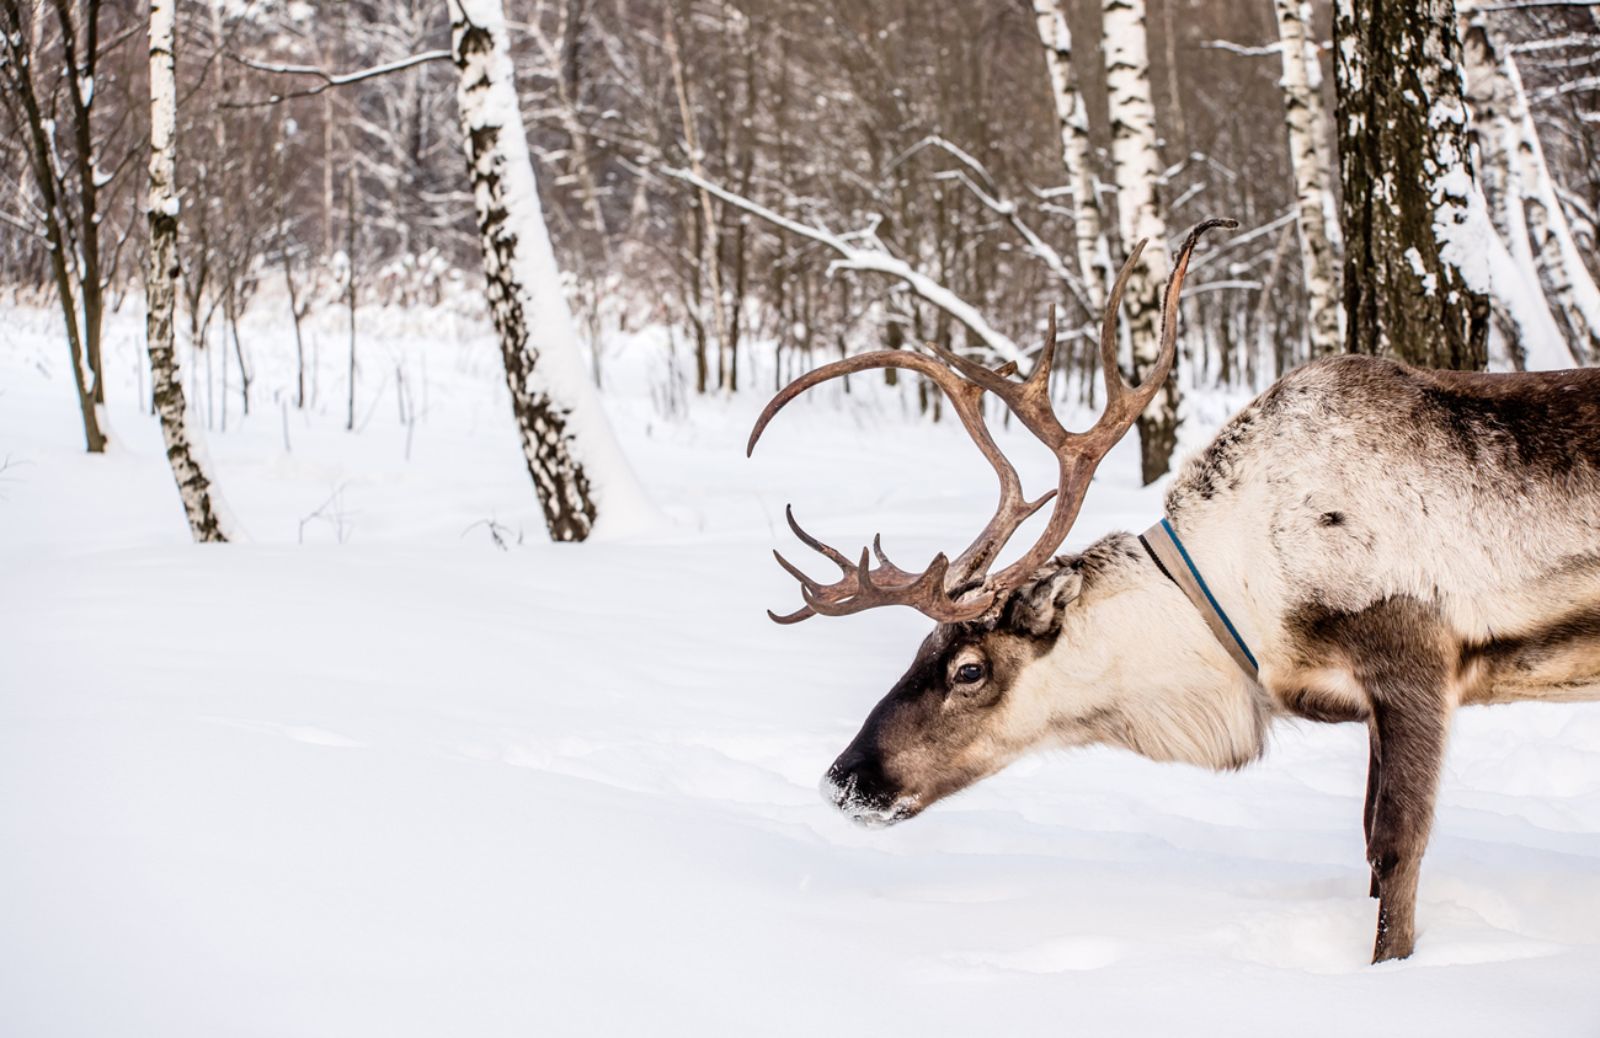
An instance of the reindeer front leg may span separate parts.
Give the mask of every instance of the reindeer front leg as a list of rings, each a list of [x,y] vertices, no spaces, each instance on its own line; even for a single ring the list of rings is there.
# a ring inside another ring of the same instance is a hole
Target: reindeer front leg
[[[1373,700],[1372,731],[1376,792],[1369,791],[1368,857],[1379,902],[1374,962],[1404,958],[1412,954],[1415,937],[1415,911],[1420,865],[1430,833],[1449,720],[1449,705],[1442,680],[1410,681],[1393,673],[1374,676],[1369,688]],[[1434,668],[1406,668],[1413,677]]]
[[[1381,772],[1381,762],[1379,754],[1379,745],[1376,727],[1369,724],[1369,763],[1365,796],[1363,824],[1365,840],[1370,848],[1373,834],[1373,823]],[[1369,896],[1375,899],[1380,895],[1379,883],[1376,871],[1370,877]]]
[[[1372,879],[1371,892],[1380,900],[1374,962],[1410,956],[1415,940],[1415,904],[1420,865],[1430,831],[1452,702],[1449,690],[1455,647],[1434,605],[1406,596],[1393,596],[1354,611],[1331,610],[1319,604],[1308,604],[1289,616],[1288,628],[1296,635],[1305,658],[1350,672],[1365,694],[1369,727],[1369,774],[1364,820]]]

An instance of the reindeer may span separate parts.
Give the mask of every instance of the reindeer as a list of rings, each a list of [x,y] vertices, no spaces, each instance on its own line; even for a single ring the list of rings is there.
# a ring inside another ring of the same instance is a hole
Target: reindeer
[[[1056,342],[1054,320],[1030,377],[1018,379],[1012,363],[992,370],[930,344],[934,357],[902,351],[873,352],[827,364],[797,379],[774,397],[754,424],[749,451],[778,410],[818,383],[867,368],[908,368],[938,385],[999,479],[999,507],[974,542],[952,560],[940,553],[920,573],[901,570],[885,556],[878,538],[854,560],[807,534],[788,512],[795,536],[840,567],[835,583],[816,581],[776,553],[779,564],[799,581],[804,608],[773,620],[783,624],[891,605],[911,606],[937,622],[905,672],[823,778],[824,795],[853,818],[870,826],[902,822],[1038,747],[1110,744],[1159,760],[1237,770],[1262,756],[1270,723],[1280,716],[1367,724],[1371,742],[1364,819],[1372,894],[1379,902],[1373,962],[1407,957],[1414,950],[1416,894],[1452,712],[1458,705],[1600,699],[1600,370],[1491,374],[1419,370],[1383,359],[1349,356],[1311,362],[1285,376],[1227,423],[1171,482],[1162,519],[1144,534],[1111,533],[1076,555],[1055,555],[1075,520],[1097,465],[1146,407],[1173,367],[1180,288],[1199,235],[1233,221],[1211,220],[1189,233],[1165,289],[1159,358],[1138,388],[1118,372],[1116,314],[1143,241],[1120,270],[1104,314],[1100,344],[1106,410],[1086,433],[1067,432],[1053,411],[1048,384]],[[983,394],[996,395],[1059,462],[1057,489],[1031,501],[984,423]],[[988,572],[1020,524],[1053,500],[1039,539],[1010,565]]]

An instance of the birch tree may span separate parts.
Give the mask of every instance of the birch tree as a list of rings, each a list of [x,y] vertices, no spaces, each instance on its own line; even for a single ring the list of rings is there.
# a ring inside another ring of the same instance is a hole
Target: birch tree
[[[1341,345],[1331,206],[1331,171],[1323,135],[1320,65],[1309,29],[1309,4],[1302,0],[1275,0],[1283,74],[1282,80],[1291,170],[1294,174],[1296,221],[1301,247],[1301,267],[1308,305],[1308,338],[1312,357],[1337,354]]]
[[[1491,217],[1517,269],[1519,298],[1505,309],[1525,341],[1518,357],[1526,357],[1529,336],[1558,334],[1570,344],[1573,357],[1600,360],[1600,290],[1587,270],[1554,186],[1514,56],[1498,48],[1489,30],[1486,11],[1474,0],[1459,4],[1467,91],[1474,118],[1483,183]],[[1497,302],[1506,294],[1497,290]]]
[[[1382,0],[1339,0],[1336,17],[1336,76],[1343,198],[1341,216],[1345,245],[1344,286],[1348,351],[1392,357],[1427,367],[1482,369],[1487,362],[1489,255],[1493,235],[1476,186],[1467,149],[1467,118],[1453,0],[1420,0],[1402,5]]]
[[[1125,250],[1141,239],[1149,239],[1142,261],[1128,281],[1124,305],[1126,329],[1131,339],[1134,373],[1142,380],[1158,356],[1160,295],[1170,267],[1166,243],[1167,232],[1158,195],[1163,169],[1159,154],[1149,67],[1145,0],[1105,0],[1102,10],[1108,103],[1112,134],[1111,159],[1117,199],[1120,239]],[[1142,479],[1147,485],[1168,472],[1176,443],[1180,397],[1175,369],[1165,386],[1138,420]]]
[[[516,93],[501,0],[448,0],[453,61],[459,73],[458,100],[492,319],[499,340],[511,402],[526,461],[553,540],[584,541],[603,519],[613,529],[642,520],[649,507],[610,429],[584,365],[543,216]]]
[[[179,200],[176,191],[176,97],[174,38],[174,0],[151,0],[149,20],[150,153],[148,209],[149,246],[146,277],[147,313],[147,348],[151,367],[153,403],[160,422],[167,453],[191,533],[197,542],[220,542],[228,540],[213,499],[210,482],[188,427],[185,396],[178,370],[175,347],[176,281],[180,271],[177,255]]]
[[[100,194],[108,182],[97,159],[93,116],[95,109],[95,74],[99,53],[100,0],[85,0],[81,10],[66,0],[52,0],[62,50],[60,68],[41,67],[37,51],[42,35],[43,4],[28,4],[26,18],[21,0],[0,0],[0,99],[15,130],[23,136],[28,170],[37,199],[32,230],[45,238],[52,281],[65,324],[66,338],[87,449],[91,454],[104,451],[109,439],[100,407],[104,400],[100,345],[105,290],[111,275],[102,268]],[[65,100],[56,97],[64,88]]]
[[[1082,93],[1078,90],[1072,64],[1071,32],[1059,0],[1033,0],[1037,32],[1044,51],[1061,144],[1062,160],[1073,195],[1073,225],[1077,264],[1091,311],[1100,311],[1105,305],[1110,269],[1110,261],[1093,167],[1089,120]]]

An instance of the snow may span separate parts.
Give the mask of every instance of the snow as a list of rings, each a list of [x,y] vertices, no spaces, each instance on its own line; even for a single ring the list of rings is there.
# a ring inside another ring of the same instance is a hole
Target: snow
[[[139,406],[142,314],[110,314],[105,343],[117,453],[82,454],[65,350],[51,314],[11,306],[0,322],[0,933],[0,1034],[30,1036],[760,1034],[1344,1034],[1593,1035],[1600,1011],[1600,705],[1481,708],[1458,717],[1421,891],[1419,951],[1406,962],[1368,966],[1374,916],[1359,829],[1367,739],[1357,726],[1281,725],[1264,763],[1224,776],[1101,750],[1034,758],[892,830],[854,827],[818,797],[817,779],[903,666],[927,623],[904,609],[780,629],[762,611],[796,601],[794,584],[770,562],[788,499],[821,535],[854,545],[881,527],[889,551],[912,562],[966,538],[991,509],[992,474],[954,426],[917,421],[911,390],[860,377],[785,410],[751,462],[742,454],[757,395],[664,405],[667,361],[655,335],[618,336],[608,345],[605,405],[626,453],[671,523],[651,535],[576,546],[545,544],[486,323],[458,310],[364,311],[357,433],[343,432],[343,314],[318,310],[306,327],[318,402],[303,414],[292,409],[293,334],[266,292],[242,331],[258,373],[251,418],[209,435],[214,472],[253,540],[223,547],[190,545],[154,422]],[[1160,491],[1137,489],[1131,442],[1112,453],[1071,543],[1153,520]],[[1187,393],[1191,447],[1239,401]],[[418,404],[415,428],[401,422],[393,384],[402,372]],[[1037,449],[1019,462],[1032,487],[1052,471]],[[497,550],[484,520],[527,535]]]

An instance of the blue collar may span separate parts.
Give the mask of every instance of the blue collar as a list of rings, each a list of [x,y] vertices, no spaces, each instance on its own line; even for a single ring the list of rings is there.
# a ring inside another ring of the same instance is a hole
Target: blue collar
[[[1251,678],[1259,680],[1259,666],[1253,654],[1215,597],[1168,519],[1164,518],[1140,536],[1139,540],[1163,574],[1179,587],[1202,614],[1210,630],[1228,653]]]

